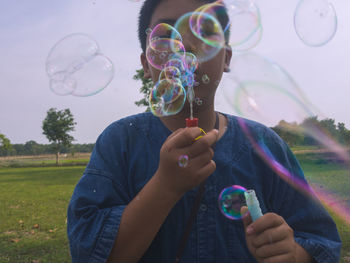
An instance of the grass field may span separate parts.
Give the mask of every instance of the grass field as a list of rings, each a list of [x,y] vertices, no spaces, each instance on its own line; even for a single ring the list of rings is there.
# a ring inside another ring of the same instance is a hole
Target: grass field
[[[66,212],[68,203],[75,185],[83,173],[84,165],[76,166],[77,162],[87,164],[87,156],[76,155],[74,158],[68,157],[62,161],[64,166],[58,167],[50,167],[54,162],[54,156],[29,157],[3,160],[5,158],[0,159],[0,262],[27,263],[55,263],[70,262],[68,242],[66,235]],[[298,159],[300,160],[308,180],[318,185],[324,185],[342,198],[348,198],[350,186],[349,169],[335,163],[324,161],[321,155],[308,153],[297,154]],[[330,211],[337,225],[343,241],[342,262],[350,262],[350,227],[343,222],[339,217]],[[40,165],[45,167],[34,167]]]
[[[68,242],[66,236],[66,212],[68,203],[75,185],[81,176],[84,168],[83,166],[76,166],[72,167],[53,167],[31,168],[4,168],[0,169],[0,219],[0,262],[29,262],[33,263],[50,262],[70,262],[68,247]]]

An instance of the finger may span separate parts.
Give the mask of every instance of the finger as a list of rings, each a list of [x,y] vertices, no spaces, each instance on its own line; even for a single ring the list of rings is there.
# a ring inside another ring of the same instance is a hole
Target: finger
[[[218,131],[217,130],[213,130],[209,132],[208,133],[198,140],[195,141],[195,142],[184,149],[183,150],[188,153],[189,157],[193,158],[201,154],[202,152],[207,151],[207,149],[211,147],[217,140],[218,135]]]
[[[287,263],[292,263],[296,262],[295,260],[295,256],[294,256],[290,253],[291,254],[286,254],[274,256],[272,257],[266,258],[260,261],[260,262],[265,263],[282,263],[280,262]]]
[[[270,228],[261,233],[253,240],[252,244],[257,248],[258,248],[264,245],[274,243],[285,239],[291,234],[289,229],[291,228],[287,225],[283,224],[279,226],[274,228]]]
[[[169,150],[177,148],[182,148],[190,145],[195,141],[193,140],[201,134],[201,133],[200,129],[197,127],[190,127],[192,128],[187,128],[183,129],[177,133],[172,136],[172,137],[168,139],[167,145],[168,149]]]
[[[286,240],[271,244],[268,244],[256,249],[255,251],[255,255],[260,259],[264,259],[290,253],[291,249],[291,247],[290,243]]]
[[[281,216],[280,216],[274,213],[267,213],[265,214],[254,222],[252,223],[250,227],[254,230],[253,231],[252,233],[257,233],[257,234],[261,233],[270,228],[274,228],[279,226],[286,222],[284,220]]]
[[[216,169],[216,165],[215,161],[211,160],[210,161],[209,163],[208,163],[199,170],[198,171],[197,173],[199,178],[197,179],[199,180],[198,184],[205,180],[208,177],[213,173],[214,173],[215,169]]]
[[[246,206],[242,206],[240,212],[242,216],[242,219],[245,231],[247,229],[249,225],[253,222],[251,217],[249,213],[248,207]]]
[[[180,128],[176,130],[174,132],[168,136],[167,140],[169,140],[180,132],[184,130],[184,128]]]
[[[190,165],[196,169],[200,169],[200,168],[205,166],[206,165],[212,160],[214,153],[214,151],[210,148],[203,152],[199,155],[195,157],[190,159]]]

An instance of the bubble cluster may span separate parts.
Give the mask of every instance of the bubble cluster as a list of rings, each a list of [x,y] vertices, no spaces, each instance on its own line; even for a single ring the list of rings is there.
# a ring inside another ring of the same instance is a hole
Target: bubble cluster
[[[306,45],[313,46],[320,46],[324,45],[330,41],[334,36],[337,30],[337,16],[333,5],[326,0],[300,0],[296,8],[294,15],[294,24],[295,30],[298,36]]]
[[[246,214],[242,215],[240,211],[242,206],[246,205],[244,194],[247,190],[243,187],[238,185],[233,185],[231,186],[223,189],[220,194],[218,198],[218,202],[219,208],[223,215],[228,218],[232,220],[238,220],[243,218]]]
[[[98,45],[92,38],[84,34],[73,34],[67,36],[56,43],[50,51],[46,61],[46,72],[50,79],[50,88],[56,95],[90,96],[97,93],[104,89],[112,80],[114,76],[114,66],[110,59],[102,54]]]
[[[178,163],[180,167],[184,168],[188,165],[189,157],[186,155],[181,155],[178,160]]]
[[[167,116],[177,114],[182,108],[185,102],[186,98],[186,92],[180,81],[175,79],[167,80],[169,79],[163,79],[158,81],[150,93],[149,102],[150,108],[152,113],[156,116]]]
[[[193,86],[195,81],[194,78],[194,73],[198,66],[198,61],[196,56],[190,52],[186,52],[181,35],[175,28],[168,24],[162,23],[156,26],[151,32],[148,32],[148,39],[149,43],[146,53],[146,57],[149,63],[155,68],[161,71],[159,75],[159,79],[150,93],[149,99],[149,103],[152,113],[157,116],[167,116],[177,114],[183,108],[186,98],[190,101],[193,100],[194,96]]]

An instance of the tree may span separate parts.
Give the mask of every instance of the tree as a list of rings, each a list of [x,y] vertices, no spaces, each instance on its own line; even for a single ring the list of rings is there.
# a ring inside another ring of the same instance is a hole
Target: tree
[[[12,150],[12,146],[9,139],[7,138],[6,137],[4,134],[0,134],[0,156],[5,156],[9,155]]]
[[[43,152],[43,150],[40,144],[39,144],[33,140],[29,140],[31,141],[27,141],[24,145],[24,149],[27,155],[35,155],[42,154]]]
[[[69,132],[74,131],[74,127],[77,122],[74,122],[74,118],[69,109],[59,111],[55,108],[50,108],[45,119],[44,119],[42,127],[43,133],[53,145],[54,151],[56,155],[56,165],[58,165],[59,158],[59,154],[62,147],[69,147],[74,139],[71,135],[68,134]]]
[[[154,85],[153,81],[150,79],[145,79],[144,76],[144,70],[142,69],[138,70],[136,70],[136,74],[133,77],[134,80],[141,80],[142,82],[142,88],[141,86],[140,91],[144,96],[144,97],[138,101],[137,101],[134,103],[138,106],[143,106],[147,107],[146,110],[146,111],[150,111],[148,98],[151,91]]]
[[[294,123],[289,123],[284,120],[281,120],[276,126],[271,128],[290,146],[294,146],[303,144],[304,139],[304,135],[301,128],[300,127],[297,123],[293,122]]]

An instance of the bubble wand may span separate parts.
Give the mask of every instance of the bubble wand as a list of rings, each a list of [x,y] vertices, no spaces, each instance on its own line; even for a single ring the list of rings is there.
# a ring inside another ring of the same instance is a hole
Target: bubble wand
[[[186,118],[186,127],[198,127],[198,118],[194,118],[193,115],[193,110],[194,92],[192,84],[191,86],[188,86],[187,99],[190,105],[190,118]]]

